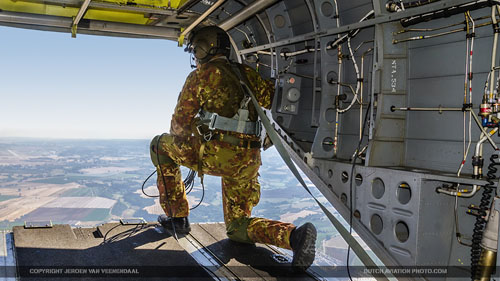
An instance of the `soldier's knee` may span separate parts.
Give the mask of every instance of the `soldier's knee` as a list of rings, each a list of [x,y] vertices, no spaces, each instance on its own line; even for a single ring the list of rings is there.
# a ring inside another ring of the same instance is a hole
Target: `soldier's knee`
[[[228,238],[234,241],[245,243],[253,244],[254,242],[250,239],[248,235],[247,228],[250,223],[252,219],[247,217],[241,217],[243,218],[238,218],[233,220],[228,224],[226,225],[226,229]]]
[[[175,165],[175,163],[169,156],[162,154],[157,153],[160,149],[160,140],[161,136],[157,134],[152,140],[150,144],[150,154],[151,160],[155,166],[164,165]]]

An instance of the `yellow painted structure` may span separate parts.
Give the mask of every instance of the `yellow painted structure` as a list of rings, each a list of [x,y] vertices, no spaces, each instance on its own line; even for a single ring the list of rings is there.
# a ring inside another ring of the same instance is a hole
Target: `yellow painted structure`
[[[0,10],[12,12],[17,12],[37,14],[42,15],[59,16],[71,18],[76,16],[80,8],[79,6],[65,6],[61,4],[48,4],[31,0],[25,1],[0,0]],[[140,12],[120,10],[114,10],[89,7],[83,19],[117,22],[122,23],[140,24],[145,25],[151,20]],[[163,10],[175,10],[182,6],[188,0],[104,0],[95,0],[90,3],[104,3],[125,6]],[[80,5],[84,2],[81,0]]]

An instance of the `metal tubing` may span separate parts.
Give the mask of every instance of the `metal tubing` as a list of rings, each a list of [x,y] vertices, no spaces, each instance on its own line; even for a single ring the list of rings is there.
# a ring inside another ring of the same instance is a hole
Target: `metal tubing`
[[[491,79],[490,82],[490,90],[489,94],[490,102],[493,98],[493,92],[495,77],[495,66],[497,49],[498,37],[498,32],[495,31],[494,34],[492,51],[491,60],[491,65],[489,78]],[[491,13],[491,17],[493,25],[494,26],[496,26],[497,22],[496,17],[496,7],[492,5]]]
[[[214,11],[226,1],[224,0],[219,0],[214,4],[201,15],[189,26],[180,34],[179,38],[181,38],[181,40],[191,31]]]
[[[88,27],[80,26],[80,29],[93,32],[107,32],[116,34],[133,35],[146,36],[156,38],[161,38],[175,40],[178,36],[179,32],[172,28],[162,27],[144,26],[132,24],[108,22],[107,21],[87,20],[88,24]],[[0,11],[0,24],[2,23],[18,25],[26,25],[35,27],[39,26],[59,29],[70,32],[73,20],[70,18],[54,16],[38,15],[26,13]]]
[[[480,139],[477,143],[476,145],[475,152],[474,156],[482,156],[482,147],[483,143],[487,140],[487,136],[484,135],[484,133],[481,133],[481,135]],[[498,130],[498,128],[496,128],[489,132],[490,136],[491,135],[495,134]]]
[[[91,0],[84,0],[84,1],[77,14],[73,21],[71,29],[72,37],[75,38],[76,38],[76,36],[78,24],[86,12]]]
[[[432,108],[419,108],[413,107],[397,108],[393,107],[392,106],[391,111],[440,111],[438,112],[445,111],[464,111],[464,109],[462,108],[448,108],[444,107]]]
[[[484,135],[488,138],[488,140],[495,150],[499,150],[497,146],[493,140],[491,138],[488,133],[484,128],[481,123],[481,122],[478,117],[475,113],[474,111],[470,110],[470,111],[472,114],[476,123],[481,130]]]
[[[435,108],[409,108],[411,107],[403,108],[399,108],[391,107],[391,111],[436,111],[440,112],[445,111],[462,111],[465,109],[461,108],[441,108],[443,107]],[[499,150],[497,145],[495,143],[491,138],[489,133],[483,127],[481,122],[476,114],[473,110],[467,109],[465,110],[471,112],[472,116],[473,116],[476,123],[480,129],[483,134],[483,136],[484,134],[491,145],[492,145],[495,150]],[[499,128],[495,128],[496,131]]]
[[[244,21],[264,9],[272,5],[278,1],[276,0],[259,0],[261,1],[256,1],[249,5],[244,8],[237,13],[220,24],[219,23],[219,27],[227,31],[243,22]]]
[[[77,26],[80,21],[82,18],[85,12],[86,12],[91,0],[85,0],[82,5],[75,18],[72,25]]]
[[[474,196],[480,188],[478,185],[473,185],[473,187],[471,191],[467,190],[468,189],[455,190],[451,190],[442,188],[438,188],[436,191],[439,193],[441,193],[452,196],[456,196],[460,197],[469,198]]]

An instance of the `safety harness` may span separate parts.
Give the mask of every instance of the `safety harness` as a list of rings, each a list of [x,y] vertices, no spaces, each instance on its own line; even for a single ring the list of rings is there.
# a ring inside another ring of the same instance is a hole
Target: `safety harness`
[[[244,96],[240,102],[240,107],[235,115],[231,118],[221,116],[216,113],[210,112],[204,109],[201,109],[198,115],[199,119],[196,128],[199,134],[202,138],[198,158],[198,175],[202,184],[203,184],[203,179],[202,166],[205,147],[207,142],[214,140],[228,143],[232,145],[250,149],[253,148],[260,148],[262,142],[242,139],[235,136],[220,132],[215,130],[220,130],[228,132],[233,132],[260,137],[262,127],[260,118],[256,121],[250,121],[248,106],[253,98],[242,88]],[[233,70],[238,77],[240,77],[240,71],[237,65],[230,62],[226,57],[227,62],[231,65]],[[207,127],[209,131],[202,131]]]
[[[250,97],[245,103],[246,97],[241,101],[244,106],[239,109],[237,114],[232,118],[228,118],[202,109],[199,114],[200,118],[199,125],[206,125],[211,132],[216,129],[221,130],[235,132],[244,134],[260,136],[261,126],[260,120],[256,122],[250,121],[248,117],[248,108],[247,108]]]

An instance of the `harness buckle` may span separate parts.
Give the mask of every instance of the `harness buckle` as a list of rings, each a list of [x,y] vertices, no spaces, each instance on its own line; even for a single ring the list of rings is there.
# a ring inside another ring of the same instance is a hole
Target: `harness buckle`
[[[218,115],[217,113],[213,113],[210,118],[210,121],[208,125],[208,129],[210,130],[214,130],[215,128],[215,123]]]
[[[197,126],[196,125],[196,129],[199,135],[203,137],[203,139],[207,142],[211,140],[213,136],[213,131],[209,131],[204,133],[205,132],[202,132],[201,128],[203,125],[201,124]]]
[[[202,136],[204,135],[202,131],[201,130],[202,124],[201,124],[197,126],[196,125],[196,129],[199,135]]]
[[[262,128],[262,124],[260,119],[256,121],[256,131],[255,133],[257,137],[260,137],[261,136]]]
[[[213,132],[211,131],[209,131],[203,134],[203,139],[207,142],[211,140],[213,136]]]

